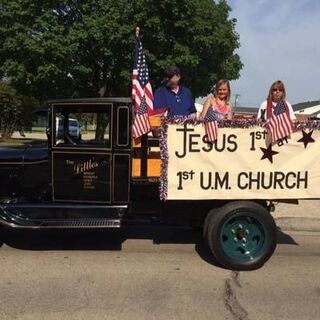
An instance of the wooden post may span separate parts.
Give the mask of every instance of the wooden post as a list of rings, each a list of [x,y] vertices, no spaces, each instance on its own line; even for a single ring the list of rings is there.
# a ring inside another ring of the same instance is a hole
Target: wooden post
[[[148,135],[147,133],[141,136],[141,159],[140,166],[141,164],[140,170],[140,174],[141,178],[146,179],[148,176]]]

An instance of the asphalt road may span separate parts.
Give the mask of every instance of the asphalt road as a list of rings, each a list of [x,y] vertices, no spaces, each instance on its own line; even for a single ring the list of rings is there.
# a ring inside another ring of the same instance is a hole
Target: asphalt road
[[[0,248],[0,319],[68,319],[218,319],[237,320],[258,319],[320,319],[320,233],[279,233],[278,247],[274,255],[263,268],[252,272],[234,272],[217,267],[202,242],[200,233],[189,229],[162,228],[143,229],[135,228],[124,232],[94,231],[13,232],[6,236],[6,243]]]

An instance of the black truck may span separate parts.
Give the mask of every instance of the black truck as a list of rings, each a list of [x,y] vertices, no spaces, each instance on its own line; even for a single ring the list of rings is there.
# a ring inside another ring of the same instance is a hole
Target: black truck
[[[159,197],[159,173],[160,168],[159,143],[158,135],[144,135],[139,142],[133,141],[131,136],[133,113],[131,100],[124,98],[103,98],[101,99],[78,99],[49,101],[47,105],[47,141],[42,144],[26,146],[22,148],[0,147],[0,233],[2,228],[26,228],[30,229],[61,228],[118,228],[129,225],[171,224],[202,228],[204,237],[213,255],[222,266],[235,270],[250,270],[260,268],[270,257],[276,248],[276,225],[270,213],[272,205],[266,201],[231,201],[206,199],[201,201],[189,200],[161,201]],[[76,137],[69,132],[69,119],[77,119],[82,125],[83,132]],[[59,118],[59,129],[56,124]]]

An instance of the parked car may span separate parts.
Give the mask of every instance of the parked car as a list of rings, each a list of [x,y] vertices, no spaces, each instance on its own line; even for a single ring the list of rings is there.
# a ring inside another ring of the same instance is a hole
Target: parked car
[[[81,140],[81,126],[78,120],[77,119],[69,118],[68,121],[68,134],[77,141]],[[56,117],[56,133],[58,138],[61,139],[63,138],[64,132],[64,118],[62,117]]]

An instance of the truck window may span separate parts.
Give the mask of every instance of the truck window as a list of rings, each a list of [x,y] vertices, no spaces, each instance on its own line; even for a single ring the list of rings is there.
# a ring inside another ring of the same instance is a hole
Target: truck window
[[[130,140],[129,142],[130,136],[129,131],[130,127],[129,122],[129,108],[126,106],[122,106],[117,109],[117,121],[118,125],[117,132],[117,146],[129,146]]]
[[[54,108],[54,118],[59,119],[54,127],[55,131],[54,136],[53,146],[64,147],[76,146],[78,148],[84,147],[111,148],[111,109],[107,106],[91,105],[93,106],[76,107],[78,108],[72,107],[58,106]]]

